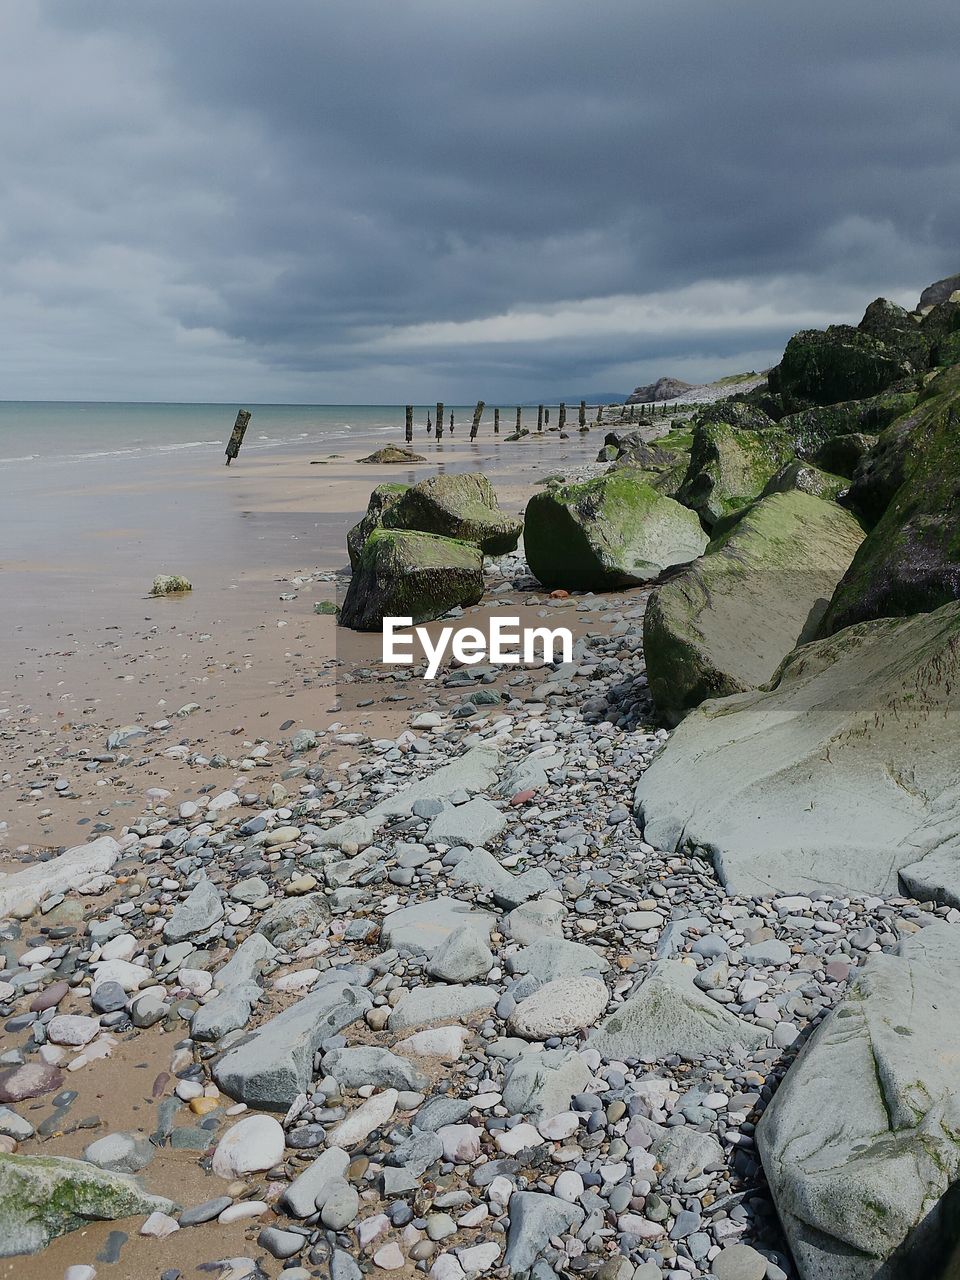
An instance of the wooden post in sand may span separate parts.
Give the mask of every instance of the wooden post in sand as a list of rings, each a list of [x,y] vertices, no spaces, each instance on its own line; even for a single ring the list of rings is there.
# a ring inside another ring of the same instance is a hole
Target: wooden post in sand
[[[598,405],[597,411],[596,422],[597,426],[601,425],[604,405]]]
[[[549,407],[545,407],[544,414],[544,421],[547,428],[549,428],[550,415],[550,411]]]
[[[452,410],[449,417],[449,431],[451,435],[454,433],[454,413]]]
[[[564,402],[559,405],[558,424],[558,429],[561,433],[565,429],[566,421],[566,406]]]
[[[498,406],[494,410],[494,434],[499,436],[500,430],[500,410]]]
[[[521,406],[517,406],[516,411],[516,427],[515,429],[518,434],[521,430],[522,424],[522,410]]]
[[[537,432],[543,432],[544,416],[544,407],[542,404],[538,406],[538,411]]]
[[[427,423],[427,432],[428,436],[433,434],[433,425],[431,415],[428,410]]]
[[[405,439],[408,444],[412,443],[413,439],[413,406],[408,404],[405,408]]]
[[[578,423],[580,430],[586,430],[586,402],[581,400],[579,407]]]
[[[251,418],[251,412],[241,409],[238,413],[233,430],[225,451],[226,455],[226,466],[229,466],[232,460],[237,457],[243,442],[245,432]]]
[[[477,402],[474,413],[469,437],[471,441],[475,440],[478,433],[480,421],[485,407],[485,402],[481,400]]]
[[[444,406],[443,402],[437,402],[436,407],[436,437],[438,441],[442,438],[444,423]]]

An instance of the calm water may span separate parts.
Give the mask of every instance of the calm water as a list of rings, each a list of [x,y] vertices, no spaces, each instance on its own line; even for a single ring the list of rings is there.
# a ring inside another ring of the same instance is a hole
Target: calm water
[[[0,467],[7,468],[59,460],[69,462],[139,457],[178,452],[222,453],[240,405],[61,402],[6,402],[0,402]],[[404,406],[350,406],[258,405],[244,404],[253,414],[242,449],[245,453],[302,443],[331,445],[382,434],[402,442]],[[418,437],[423,433],[428,412],[435,412],[435,406],[417,406],[415,420]],[[450,406],[460,424],[469,419],[473,408]],[[485,416],[492,420],[492,409]]]

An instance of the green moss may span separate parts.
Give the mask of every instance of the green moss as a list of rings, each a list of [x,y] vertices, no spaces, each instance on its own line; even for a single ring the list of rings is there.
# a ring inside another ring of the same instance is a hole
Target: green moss
[[[482,554],[475,544],[421,532],[379,528],[368,537],[357,569],[351,579],[340,614],[340,625],[359,630],[378,630],[386,616],[410,616],[416,624],[439,618],[452,607],[477,603],[483,595]]]
[[[451,475],[439,474],[412,486],[384,511],[383,524],[389,528],[415,530],[476,543],[485,554],[502,555],[516,549],[522,527],[521,522],[500,509],[492,486],[485,475],[471,473]]]
[[[679,501],[697,512],[706,529],[712,529],[717,522],[744,508],[761,494],[767,483],[794,455],[790,437],[772,426],[750,429],[731,423],[706,420],[696,423],[688,469],[677,495]]]
[[[884,472],[887,491],[902,481],[838,587],[822,624],[822,634],[829,634],[867,619],[930,611],[960,597],[960,366],[954,366],[935,379],[914,411],[880,438],[890,446],[890,456]]]
[[[676,503],[658,493],[649,482],[649,473],[623,466],[586,483],[556,487],[530,498],[525,515],[525,546],[530,569],[544,586],[586,590],[607,589],[648,581],[658,576],[669,565],[687,562],[701,553],[707,542],[695,518]]]
[[[404,483],[388,482],[377,486],[370,495],[366,512],[361,520],[348,531],[347,538],[347,548],[351,566],[354,570],[358,567],[365,542],[373,530],[382,526],[385,513],[394,505],[410,486]]]
[[[780,364],[769,373],[769,386],[774,395],[824,405],[876,395],[898,380],[911,374],[914,367],[900,352],[868,334],[846,325],[836,325],[824,330],[805,330],[793,336],[788,343]]]

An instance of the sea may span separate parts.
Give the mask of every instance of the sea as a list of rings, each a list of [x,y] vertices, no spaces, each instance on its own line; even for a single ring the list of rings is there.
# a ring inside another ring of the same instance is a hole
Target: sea
[[[211,455],[224,450],[239,408],[249,409],[253,415],[243,445],[244,454],[294,446],[334,446],[381,436],[402,442],[405,410],[403,405],[330,405],[171,403],[26,402],[4,401],[0,403],[0,468],[20,468],[34,464],[98,462],[113,458],[134,459],[190,451]],[[425,429],[428,413],[435,414],[435,405],[414,407],[418,437]],[[471,419],[473,406],[447,406],[445,417],[452,411],[458,423]]]

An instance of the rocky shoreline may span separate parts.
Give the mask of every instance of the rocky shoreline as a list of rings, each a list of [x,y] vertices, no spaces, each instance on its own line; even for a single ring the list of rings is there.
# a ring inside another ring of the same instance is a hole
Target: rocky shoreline
[[[591,1277],[631,1280],[713,1276],[720,1280],[946,1280],[957,1257],[957,979],[960,975],[955,758],[958,603],[940,599],[954,569],[925,501],[933,460],[949,475],[955,448],[954,370],[931,363],[945,340],[926,314],[903,318],[873,303],[864,323],[889,325],[888,337],[798,334],[768,384],[672,426],[655,445],[647,428],[608,436],[600,474],[552,479],[526,507],[530,565],[487,481],[424,481],[372,502],[351,548],[353,606],[365,626],[407,599],[429,620],[507,607],[576,628],[573,661],[520,671],[448,666],[437,684],[339,655],[337,713],[286,736],[246,740],[220,781],[185,799],[162,789],[125,829],[1,878],[0,1251],[18,1277],[188,1276],[360,1279],[364,1275]],[[884,614],[875,568],[893,520],[928,530],[928,555],[907,609]],[[471,560],[460,605],[435,573],[449,544]],[[400,729],[376,737],[355,714],[377,702],[403,708]],[[826,456],[855,460],[839,489],[816,493]],[[881,510],[871,522],[846,496],[868,490]],[[871,394],[849,403],[826,398],[852,385]],[[860,614],[848,629],[830,622],[839,605]],[[767,645],[744,657],[752,625]]]

